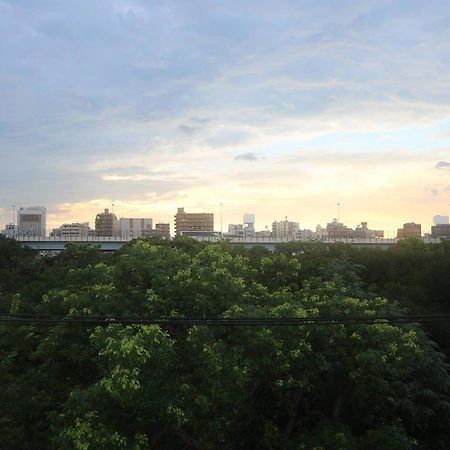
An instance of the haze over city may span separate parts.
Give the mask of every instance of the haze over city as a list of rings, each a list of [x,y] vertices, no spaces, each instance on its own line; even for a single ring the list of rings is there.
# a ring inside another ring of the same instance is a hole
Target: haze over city
[[[0,0],[0,54],[0,139],[1,157],[0,224],[12,221],[11,206],[47,205],[49,229],[63,222],[93,220],[97,212],[114,204],[117,213],[125,217],[150,217],[170,223],[178,206],[194,212],[211,211],[217,216],[223,203],[223,224],[234,223],[247,212],[256,213],[258,229],[286,216],[308,229],[329,222],[336,214],[336,203],[341,202],[341,220],[352,227],[364,220],[375,228],[394,230],[403,223],[414,221],[429,229],[434,214],[448,214],[450,199],[450,3],[442,1],[354,2],[325,3],[311,2],[165,2],[123,1],[33,2]]]

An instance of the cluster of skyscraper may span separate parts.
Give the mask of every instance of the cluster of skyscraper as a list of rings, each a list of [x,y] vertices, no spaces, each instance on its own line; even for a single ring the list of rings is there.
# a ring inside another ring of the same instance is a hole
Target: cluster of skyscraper
[[[254,231],[254,214],[253,217],[253,226],[250,232],[245,225],[235,224],[229,225],[227,236],[236,237],[259,237],[295,240],[308,240],[329,238],[330,239],[381,239],[385,237],[385,230],[377,230],[369,229],[367,222],[363,222],[354,229],[347,226],[335,219],[324,227],[317,225],[316,230],[304,229],[300,229],[299,223],[286,220],[288,219],[273,222],[271,231],[267,228],[262,231]],[[433,223],[429,237],[436,238],[450,239],[450,225],[448,216],[434,216]],[[390,236],[400,239],[408,237],[413,237],[420,238],[422,235],[421,225],[413,222],[405,224],[397,230],[396,236]]]
[[[220,233],[214,230],[214,213],[188,213],[182,208],[178,208],[174,221],[176,236],[211,237],[219,235],[228,238],[271,238],[293,240],[307,240],[328,238],[333,239],[377,239],[385,237],[383,230],[370,230],[367,222],[362,222],[354,230],[335,219],[324,227],[317,225],[316,230],[300,229],[299,223],[290,221],[286,218],[282,220],[273,222],[270,230],[267,226],[262,230],[256,232],[255,223],[255,213],[246,213],[241,224],[229,224],[226,233],[222,229],[222,222],[220,226]],[[102,212],[98,213],[95,219],[95,228],[91,228],[88,222],[66,223],[57,228],[51,230],[50,237],[71,238],[96,237],[112,237],[129,238],[154,237],[171,238],[170,223],[156,223],[154,228],[152,218],[119,218],[112,212],[106,209]],[[46,224],[46,208],[42,206],[20,207],[17,211],[17,223],[8,224],[2,232],[11,237],[47,237]],[[429,236],[435,238],[450,239],[450,225],[448,216],[437,215],[433,217],[433,224]],[[397,230],[396,237],[400,239],[408,237],[422,237],[421,225],[413,222],[405,224]]]
[[[89,222],[63,223],[60,227],[53,229],[49,232],[50,237],[71,238],[96,237],[116,237],[133,238],[158,236],[164,238],[170,238],[170,224],[166,223],[157,223],[153,229],[153,219],[149,218],[122,218],[118,219],[116,215],[107,209],[102,212],[98,213],[95,219],[95,229],[90,228]],[[11,237],[43,237],[47,236],[46,227],[46,208],[42,206],[34,206],[36,207],[19,208],[17,212],[17,223],[8,224],[2,232]]]

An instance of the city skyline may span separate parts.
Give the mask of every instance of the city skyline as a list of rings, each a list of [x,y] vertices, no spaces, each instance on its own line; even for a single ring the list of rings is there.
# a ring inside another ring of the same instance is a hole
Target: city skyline
[[[353,227],[364,220],[376,229],[395,230],[405,222],[421,223],[424,230],[430,230],[434,214],[448,214],[450,199],[450,50],[449,3],[444,1],[348,2],[332,5],[319,2],[228,2],[224,4],[205,2],[156,2],[151,5],[139,0],[64,3],[0,1],[2,20],[0,31],[0,91],[3,99],[0,111],[0,223],[11,223],[11,206],[46,204],[48,230],[60,223],[88,220],[92,226],[96,213],[113,205],[122,217],[153,217],[156,221],[173,223],[174,212],[180,205],[193,212],[213,212],[218,219],[222,202],[224,224],[233,223],[247,212],[255,212],[259,230],[284,217],[300,222],[301,228],[313,228],[337,217],[336,204],[341,203],[340,220]]]
[[[44,214],[44,222],[43,227],[46,231],[45,235],[49,236],[66,226],[69,235],[72,231],[73,226],[78,228],[86,226],[85,234],[90,230],[97,235],[103,236],[102,232],[98,235],[99,217],[110,216],[117,224],[105,223],[104,226],[111,228],[111,236],[117,235],[137,237],[141,237],[141,230],[154,230],[153,226],[167,226],[173,231],[172,236],[178,235],[177,228],[177,222],[180,218],[180,214],[187,214],[182,221],[187,223],[187,230],[200,232],[207,231],[222,234],[231,234],[235,232],[225,231],[230,228],[243,231],[248,230],[244,235],[252,237],[256,233],[271,232],[276,234],[281,233],[296,235],[301,232],[313,232],[319,235],[330,225],[342,225],[344,230],[354,231],[363,228],[370,230],[377,236],[391,238],[395,235],[399,236],[400,228],[411,225],[423,230],[418,235],[426,236],[430,230],[433,234],[433,227],[428,228],[422,224],[413,221],[399,224],[394,230],[376,228],[365,219],[356,224],[351,224],[342,219],[341,213],[343,205],[339,202],[336,206],[337,216],[327,220],[323,223],[318,223],[314,226],[308,227],[291,217],[277,218],[272,217],[269,224],[264,225],[257,225],[256,214],[247,212],[239,219],[227,222],[223,222],[223,207],[221,203],[219,215],[209,211],[190,211],[186,213],[184,207],[177,208],[177,213],[172,216],[172,220],[162,221],[155,220],[150,214],[144,217],[132,214],[127,217],[115,213],[113,203],[111,211],[107,208],[96,213],[96,219],[92,222],[86,218],[62,222],[56,222],[46,229],[47,220],[47,208],[43,206],[12,207],[12,220],[4,224],[4,229],[0,228],[5,234],[14,233],[23,234],[20,224],[21,214],[30,212],[34,214],[41,210]],[[449,215],[442,215],[438,214],[433,216],[431,221],[432,225],[443,224],[449,225]],[[41,222],[31,225],[42,227]],[[137,229],[137,234],[128,229]],[[446,227],[445,235],[449,234]],[[12,231],[8,231],[8,227],[11,227]],[[279,231],[274,231],[275,226]],[[292,225],[292,231],[288,231]]]

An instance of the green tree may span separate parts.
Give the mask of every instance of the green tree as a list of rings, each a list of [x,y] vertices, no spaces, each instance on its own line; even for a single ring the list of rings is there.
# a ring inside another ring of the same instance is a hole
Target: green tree
[[[2,448],[121,449],[217,449],[352,449],[382,448],[391,449],[447,449],[450,444],[447,430],[450,424],[449,375],[444,358],[419,327],[412,325],[394,325],[380,321],[377,325],[285,326],[264,327],[119,325],[114,323],[101,327],[68,325],[36,326],[0,325],[0,444]],[[91,249],[71,248],[67,255],[39,262],[42,282],[48,286],[41,299],[26,303],[35,313],[82,317],[96,316],[233,317],[379,316],[402,313],[396,304],[368,291],[357,274],[367,275],[359,266],[352,263],[354,255],[343,248],[343,254],[328,253],[311,278],[301,273],[308,254],[281,252],[248,256],[244,251],[233,251],[226,245],[196,245],[182,239],[176,243],[136,240],[112,257],[103,257]],[[10,308],[23,308],[15,294],[25,295],[27,285],[0,298]]]

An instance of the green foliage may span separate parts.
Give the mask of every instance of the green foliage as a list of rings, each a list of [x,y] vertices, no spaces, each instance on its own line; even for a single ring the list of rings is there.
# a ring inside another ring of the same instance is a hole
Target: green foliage
[[[448,369],[443,357],[421,328],[413,325],[392,325],[381,322],[372,326],[359,325],[246,327],[209,326],[171,327],[111,324],[103,327],[65,325],[41,326],[0,325],[0,447],[6,449],[60,448],[65,449],[255,449],[445,449],[449,447],[450,405]],[[32,266],[38,282],[30,278],[2,290],[1,310],[72,316],[236,317],[377,316],[402,313],[397,304],[367,290],[360,277],[369,280],[368,253],[341,248],[327,249],[318,245],[280,248],[272,255],[266,251],[231,250],[227,244],[215,245],[200,244],[185,238],[173,241],[135,240],[113,256],[103,256],[94,248],[73,246],[56,258],[39,259],[18,247],[7,247],[8,258],[17,264],[1,266],[4,274],[14,273],[23,262]],[[427,250],[407,241],[398,248],[402,259]],[[446,251],[431,250],[434,257],[447,258]],[[377,251],[372,258],[384,258]]]
[[[413,314],[450,313],[450,242],[430,245],[416,239],[405,239],[387,249],[358,248],[348,245],[336,244],[330,245],[319,243],[298,243],[294,242],[280,245],[276,251],[289,256],[297,254],[302,266],[302,272],[305,279],[316,276],[324,277],[324,268],[338,260],[340,265],[345,260],[360,267],[359,275],[369,290],[398,303]],[[439,344],[443,351],[450,357],[450,328],[445,324],[427,324],[426,329]]]

